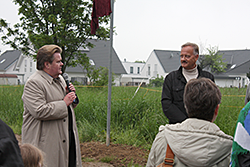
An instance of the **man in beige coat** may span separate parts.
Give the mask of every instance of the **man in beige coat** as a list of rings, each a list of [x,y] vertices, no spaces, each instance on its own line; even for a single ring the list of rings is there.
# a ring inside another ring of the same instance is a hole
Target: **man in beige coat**
[[[218,114],[219,105],[221,100],[221,94],[219,88],[210,79],[204,78],[197,79],[191,79],[187,84],[184,91],[184,102],[189,118],[181,123],[173,124],[168,124],[164,126],[160,126],[159,131],[154,141],[149,154],[146,167],[154,167],[163,162],[166,154],[167,143],[174,153],[174,167],[222,167],[229,166],[231,150],[233,140],[232,136],[230,136],[221,131],[217,125],[213,123]]]
[[[22,133],[22,139],[23,143],[30,143],[41,149],[45,154],[45,166],[50,167],[81,167],[81,157],[79,141],[74,111],[73,108],[77,105],[73,102],[76,97],[74,85],[70,84],[69,88],[72,92],[69,92],[66,83],[61,75],[62,73],[61,69],[63,65],[61,55],[62,49],[56,45],[45,45],[38,50],[37,57],[37,70],[29,79],[25,85],[22,98],[24,105]]]

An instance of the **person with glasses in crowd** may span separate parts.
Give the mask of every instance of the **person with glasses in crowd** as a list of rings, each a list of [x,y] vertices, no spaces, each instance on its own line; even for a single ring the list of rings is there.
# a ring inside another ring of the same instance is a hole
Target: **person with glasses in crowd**
[[[163,85],[162,92],[162,99],[161,97],[162,108],[165,115],[168,119],[170,124],[180,123],[185,120],[188,116],[183,103],[183,95],[185,86],[187,82],[191,79],[203,77],[211,79],[214,83],[214,76],[209,72],[202,70],[196,63],[199,57],[199,48],[196,44],[188,42],[188,43],[183,44],[181,47],[180,59],[181,65],[178,70],[173,71],[168,74],[165,78]]]

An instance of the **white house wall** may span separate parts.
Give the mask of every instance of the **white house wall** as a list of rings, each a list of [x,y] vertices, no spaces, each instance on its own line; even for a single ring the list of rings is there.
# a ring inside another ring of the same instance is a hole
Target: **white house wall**
[[[245,76],[240,76],[241,78],[240,80],[234,79],[238,76],[233,77],[231,76],[233,78],[227,79],[215,79],[215,84],[219,86],[220,87],[244,87],[248,85],[249,83],[249,79]]]
[[[82,72],[83,73],[71,72],[67,72],[67,73],[69,76],[69,80],[71,80],[71,77],[86,77],[86,74]]]
[[[87,82],[89,82],[89,78],[87,76],[84,72],[80,73],[74,72],[67,72],[68,76],[69,74],[69,79],[70,81],[72,77],[74,77],[87,78]],[[114,75],[114,82],[112,83],[116,84],[113,86],[120,86],[121,79],[120,75]]]
[[[122,74],[121,83],[125,83],[132,82],[132,77],[130,75],[126,74]]]
[[[145,63],[141,63],[129,62],[122,62],[123,65],[128,75],[129,74],[136,74],[140,75],[141,73],[142,68],[144,67]],[[131,66],[133,69],[132,73],[131,71]],[[139,67],[139,72],[138,70]]]
[[[36,62],[30,57],[21,55],[19,59],[22,59],[16,62],[16,63],[12,65],[12,67],[7,69],[6,73],[11,74],[15,74],[17,75],[19,80],[20,80],[20,84],[25,84],[28,79],[36,70]]]
[[[22,62],[21,66],[20,70],[22,70],[18,72],[26,74],[24,76],[24,78],[25,84],[26,82],[31,75],[36,71],[36,62],[34,62],[34,60],[32,58],[28,57],[25,56],[23,63]],[[27,64],[25,64],[25,61],[27,61]]]
[[[248,77],[244,76],[242,76],[241,79],[241,83],[242,87],[244,87],[248,85],[249,84],[249,80]]]
[[[0,85],[17,85],[18,83],[17,78],[11,78],[3,77],[5,78],[0,78]]]
[[[233,80],[231,79],[215,79],[215,84],[220,87],[231,87],[233,84]]]
[[[161,65],[156,55],[155,54],[154,50],[150,55],[144,66],[142,70],[141,75],[144,76],[148,77],[149,79],[154,78],[158,77],[157,76],[157,74],[160,78],[162,76],[164,77],[166,76],[166,72],[165,74],[164,70]]]
[[[143,68],[145,64],[145,63],[126,62],[126,60],[125,59],[123,63],[122,61],[122,66],[123,64],[125,71],[126,69],[127,74],[123,74],[121,75],[120,84],[121,86],[125,86],[130,83],[130,84],[133,83],[133,84],[140,83],[143,81],[144,82],[147,84],[148,83],[148,79],[146,79],[147,77],[142,75],[141,73]]]

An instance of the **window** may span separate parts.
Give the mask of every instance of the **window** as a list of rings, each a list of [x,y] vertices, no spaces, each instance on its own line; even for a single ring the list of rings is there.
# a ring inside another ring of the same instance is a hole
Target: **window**
[[[24,67],[24,72],[27,72],[27,60],[25,60],[24,64],[25,62]]]
[[[148,64],[148,74],[150,77],[150,64]]]
[[[30,72],[32,72],[32,59],[30,62]]]
[[[4,59],[0,61],[0,64],[4,63],[6,59]]]
[[[133,74],[133,67],[130,67],[130,74]]]
[[[140,67],[137,67],[137,74],[140,74]]]
[[[92,59],[89,59],[90,66],[91,65],[93,65],[94,67],[95,63]]]

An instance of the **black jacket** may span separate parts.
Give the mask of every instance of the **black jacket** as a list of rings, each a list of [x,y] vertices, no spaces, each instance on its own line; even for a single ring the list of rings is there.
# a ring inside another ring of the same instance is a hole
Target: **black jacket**
[[[20,150],[17,139],[16,138],[11,128],[0,119],[0,167],[24,167],[23,161],[21,155]]]
[[[181,123],[183,121],[188,117],[184,106],[183,99],[184,89],[187,82],[185,78],[182,73],[182,68],[181,66],[178,70],[170,72],[165,78],[162,91],[162,98],[161,100],[163,111],[166,116],[169,120],[169,124]],[[197,67],[198,71],[198,78],[201,77],[205,77],[211,79],[214,83],[214,76],[210,73],[206,71],[203,71],[199,66]]]
[[[249,152],[245,154],[240,154],[238,155],[238,159],[239,167],[249,167],[250,165],[250,152]]]

